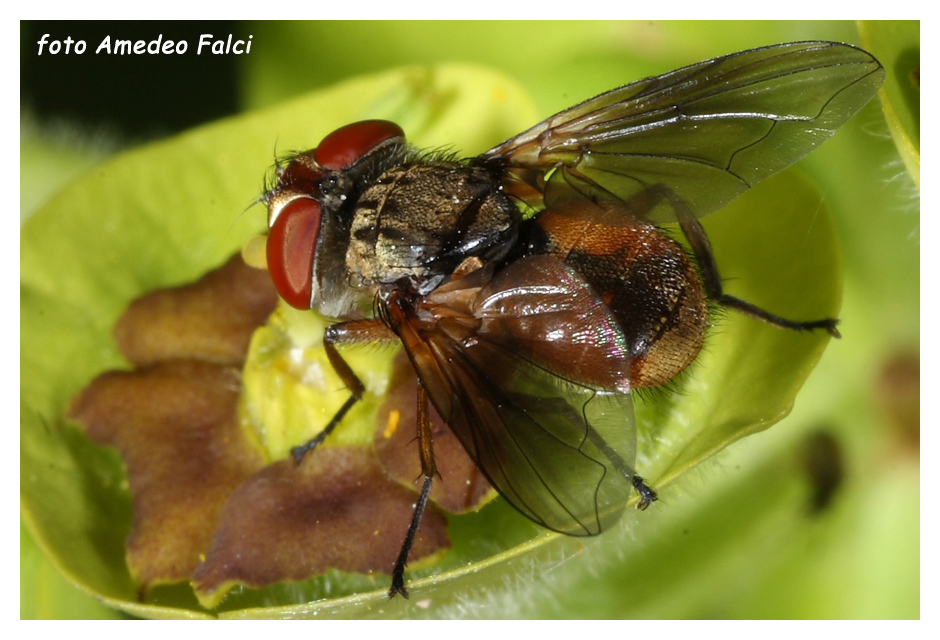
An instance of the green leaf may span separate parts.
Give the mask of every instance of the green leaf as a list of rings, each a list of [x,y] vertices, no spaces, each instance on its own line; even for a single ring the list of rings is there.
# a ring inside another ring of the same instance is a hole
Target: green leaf
[[[130,299],[150,289],[195,279],[264,225],[260,209],[236,216],[256,195],[276,137],[281,150],[311,146],[334,127],[360,117],[397,117],[417,144],[432,146],[449,142],[468,153],[476,153],[538,120],[527,103],[511,86],[479,72],[441,67],[434,73],[391,74],[354,82],[280,108],[205,128],[118,158],[55,198],[23,231],[21,266],[22,387],[21,486],[24,519],[58,568],[72,581],[128,612],[153,617],[205,616],[185,588],[161,590],[156,603],[139,604],[123,563],[123,542],[129,527],[129,505],[120,464],[113,452],[96,449],[60,419],[66,401],[98,371],[123,366],[109,337],[112,322]],[[660,509],[694,520],[708,505],[736,503],[739,486],[692,510],[679,497],[682,488],[663,491],[663,500],[646,513],[627,515],[621,529],[587,542],[537,532],[500,500],[477,513],[453,519],[454,552],[428,578],[412,581],[413,601],[386,601],[384,582],[329,576],[324,594],[374,587],[374,592],[301,605],[290,604],[306,595],[288,587],[225,602],[222,617],[319,616],[451,616],[461,614],[460,603],[500,600],[496,594],[512,593],[511,602],[489,606],[489,615],[631,615],[695,615],[694,609],[630,609],[622,584],[656,585],[668,570],[693,569],[685,562],[658,563],[667,545],[640,567],[630,561],[645,553],[644,542],[656,537]],[[826,339],[789,334],[728,313],[714,331],[700,360],[674,393],[655,396],[640,408],[640,467],[650,480],[671,483],[720,447],[783,416]],[[729,291],[781,314],[814,317],[838,311],[838,256],[820,193],[790,173],[755,190],[732,208],[705,220]],[[613,580],[573,598],[585,570],[579,561],[565,562],[565,587],[547,599],[532,592],[546,586],[535,568],[553,566],[578,554],[602,558]],[[681,544],[683,527],[662,531],[665,540]],[[506,583],[530,587],[521,598]]]
[[[98,448],[62,419],[67,402],[98,372],[129,366],[119,357],[110,332],[116,319],[131,300],[152,289],[190,282],[237,251],[246,239],[265,228],[265,213],[259,207],[240,215],[257,197],[276,142],[280,152],[313,146],[329,131],[352,120],[374,117],[397,118],[417,145],[433,147],[449,144],[473,154],[484,150],[535,121],[533,110],[522,92],[506,78],[472,67],[458,65],[426,69],[409,69],[356,80],[274,109],[213,125],[118,156],[62,191],[26,222],[21,232],[21,510],[25,524],[57,568],[73,583],[136,616],[202,616],[189,587],[160,589],[154,604],[140,604],[124,561],[124,541],[130,528],[130,501],[122,466],[115,452]]]
[[[121,613],[100,603],[65,580],[33,540],[26,528],[21,523],[20,532],[20,619],[119,619],[123,617]]]
[[[766,428],[789,413],[796,394],[821,355],[829,339],[824,332],[798,333],[785,331],[729,311],[718,322],[702,354],[678,393],[656,409],[662,418],[665,403],[672,418],[655,429],[653,438],[682,444],[658,462],[666,466],[661,475],[669,481],[737,439]],[[841,288],[841,263],[833,227],[818,189],[794,172],[786,172],[751,191],[705,221],[727,292],[783,317],[804,320],[838,317]]]
[[[186,586],[157,589],[152,604],[136,604],[136,590],[124,567],[123,540],[129,528],[129,504],[120,464],[112,452],[94,448],[60,420],[64,404],[93,374],[122,365],[111,342],[110,326],[130,299],[150,289],[191,280],[223,259],[264,223],[262,211],[236,219],[236,212],[253,197],[271,137],[279,133],[287,146],[309,146],[336,125],[358,117],[381,116],[402,119],[418,144],[434,147],[452,138],[458,148],[481,150],[533,121],[523,99],[507,81],[472,69],[443,67],[427,71],[406,71],[355,81],[284,107],[213,126],[121,156],[52,200],[22,230],[23,421],[22,456],[24,518],[66,576],[112,604],[137,615],[201,615]],[[728,318],[680,396],[669,395],[650,410],[657,419],[644,433],[641,467],[651,480],[669,481],[730,442],[783,416],[827,338],[792,335],[744,318]],[[838,268],[831,229],[812,188],[794,177],[781,177],[709,223],[721,268],[731,277],[743,279],[746,287],[736,292],[779,313],[816,317],[835,314],[838,294]],[[455,550],[429,578],[413,581],[413,590],[436,598],[457,597],[478,580],[459,580],[471,567],[493,567],[484,574],[498,580],[536,547],[571,544],[552,535],[541,535],[532,543],[533,526],[501,505],[453,521]],[[295,605],[291,610],[254,609],[252,616],[316,614],[321,607],[338,608],[339,615],[356,615],[362,597],[354,604]],[[235,596],[222,605],[228,610],[257,606],[258,602],[295,603],[298,595],[273,588],[264,596]],[[507,522],[498,536],[480,536],[495,520]],[[384,609],[391,615],[407,614],[406,604],[397,601]],[[491,118],[473,118],[476,127],[465,127],[468,112],[491,114]],[[311,112],[320,115],[315,125],[297,125]],[[483,110],[481,95],[504,100]],[[366,601],[384,598],[384,583]],[[736,244],[752,251],[736,259]],[[775,392],[770,400],[762,397],[770,387]],[[40,473],[45,464],[56,471]],[[732,373],[743,370],[743,381]]]

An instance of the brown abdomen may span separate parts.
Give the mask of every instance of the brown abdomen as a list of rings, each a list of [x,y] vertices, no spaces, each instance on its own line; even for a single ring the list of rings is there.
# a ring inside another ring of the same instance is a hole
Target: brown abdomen
[[[575,212],[561,212],[548,210],[539,214],[537,222],[548,238],[547,252],[560,258],[582,275],[604,301],[618,320],[631,348],[631,384],[633,388],[653,387],[666,383],[690,365],[701,349],[707,322],[707,306],[703,287],[699,274],[681,246],[650,224],[630,220],[629,225],[599,223]]]

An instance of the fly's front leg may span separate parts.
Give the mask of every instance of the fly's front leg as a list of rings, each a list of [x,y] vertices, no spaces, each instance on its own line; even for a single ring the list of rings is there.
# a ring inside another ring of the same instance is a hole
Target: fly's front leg
[[[705,231],[697,220],[688,218],[679,223],[695,255],[702,273],[703,281],[708,297],[722,305],[754,318],[785,329],[800,331],[824,329],[834,338],[842,337],[837,329],[838,319],[830,318],[813,321],[792,321],[773,314],[741,299],[724,293],[718,269]]]
[[[324,331],[324,348],[331,366],[349,390],[350,396],[325,427],[317,436],[305,443],[290,449],[295,463],[299,464],[305,455],[323,442],[338,425],[351,408],[362,398],[365,387],[336,349],[336,344],[393,341],[397,341],[398,337],[379,319],[349,321],[332,325]]]

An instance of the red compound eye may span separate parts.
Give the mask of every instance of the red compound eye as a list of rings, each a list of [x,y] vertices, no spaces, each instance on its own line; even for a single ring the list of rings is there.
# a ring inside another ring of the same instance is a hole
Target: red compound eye
[[[334,170],[342,170],[351,166],[379,144],[394,138],[404,139],[404,132],[397,124],[382,120],[369,120],[355,123],[339,128],[325,137],[315,151],[315,159],[321,167]]]
[[[313,269],[315,247],[321,219],[321,205],[310,198],[296,198],[285,205],[278,214],[268,233],[266,252],[268,270],[278,293],[287,303],[296,308],[305,310],[311,308]]]

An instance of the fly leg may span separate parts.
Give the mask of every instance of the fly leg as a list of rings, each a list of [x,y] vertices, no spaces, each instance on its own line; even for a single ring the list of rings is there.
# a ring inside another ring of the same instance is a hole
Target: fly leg
[[[685,202],[667,186],[657,183],[640,192],[625,203],[625,210],[635,212],[641,219],[645,212],[652,210],[661,200],[666,200],[673,210],[698,262],[703,277],[706,293],[709,298],[722,305],[743,314],[781,328],[798,331],[807,331],[824,328],[834,339],[842,337],[837,329],[838,319],[828,318],[812,321],[794,321],[778,316],[736,297],[724,293],[720,276],[708,238],[703,228]],[[608,190],[582,176],[569,172],[564,175],[569,184],[587,196]]]
[[[348,412],[362,397],[365,387],[336,349],[336,343],[355,343],[389,341],[397,341],[398,337],[379,319],[349,321],[332,325],[324,331],[324,348],[331,366],[350,391],[350,396],[321,432],[306,443],[292,448],[291,453],[296,464],[300,463],[305,455],[314,449],[330,435]]]
[[[419,379],[417,398],[417,437],[424,480],[419,497],[415,505],[412,518],[398,557],[393,569],[392,584],[388,593],[390,598],[399,594],[408,599],[409,594],[404,582],[404,573],[407,563],[407,559],[414,542],[430,493],[434,476],[438,474],[433,452],[432,439],[432,431],[430,419],[428,396]]]
[[[806,331],[824,328],[834,339],[842,337],[837,328],[838,319],[830,318],[813,321],[792,321],[770,313],[752,304],[723,292],[721,280],[708,238],[702,226],[696,219],[689,217],[680,221],[680,225],[698,261],[702,274],[707,295],[720,304],[746,315],[781,328],[798,331]]]
[[[640,510],[645,510],[649,507],[651,503],[658,500],[658,494],[650,487],[646,484],[642,477],[634,474],[632,479],[632,483],[634,488],[641,498],[635,507]]]
[[[657,492],[647,485],[643,478],[635,473],[625,462],[622,458],[592,427],[587,430],[587,435],[591,442],[601,450],[619,472],[630,479],[632,485],[639,496],[639,500],[636,506],[637,510],[645,510],[654,502],[658,500]]]
[[[293,448],[290,452],[298,465],[305,455],[322,443],[339,424],[348,412],[362,397],[365,387],[336,349],[336,344],[393,341],[399,341],[399,336],[380,319],[346,321],[328,327],[324,333],[324,347],[330,364],[346,385],[350,392],[350,396],[320,433],[308,442]],[[424,480],[401,551],[394,566],[389,598],[399,594],[407,598],[409,594],[404,584],[404,574],[408,556],[413,545],[431,491],[433,476],[437,474],[432,445],[432,434],[427,393],[419,382],[417,420],[419,449]]]

